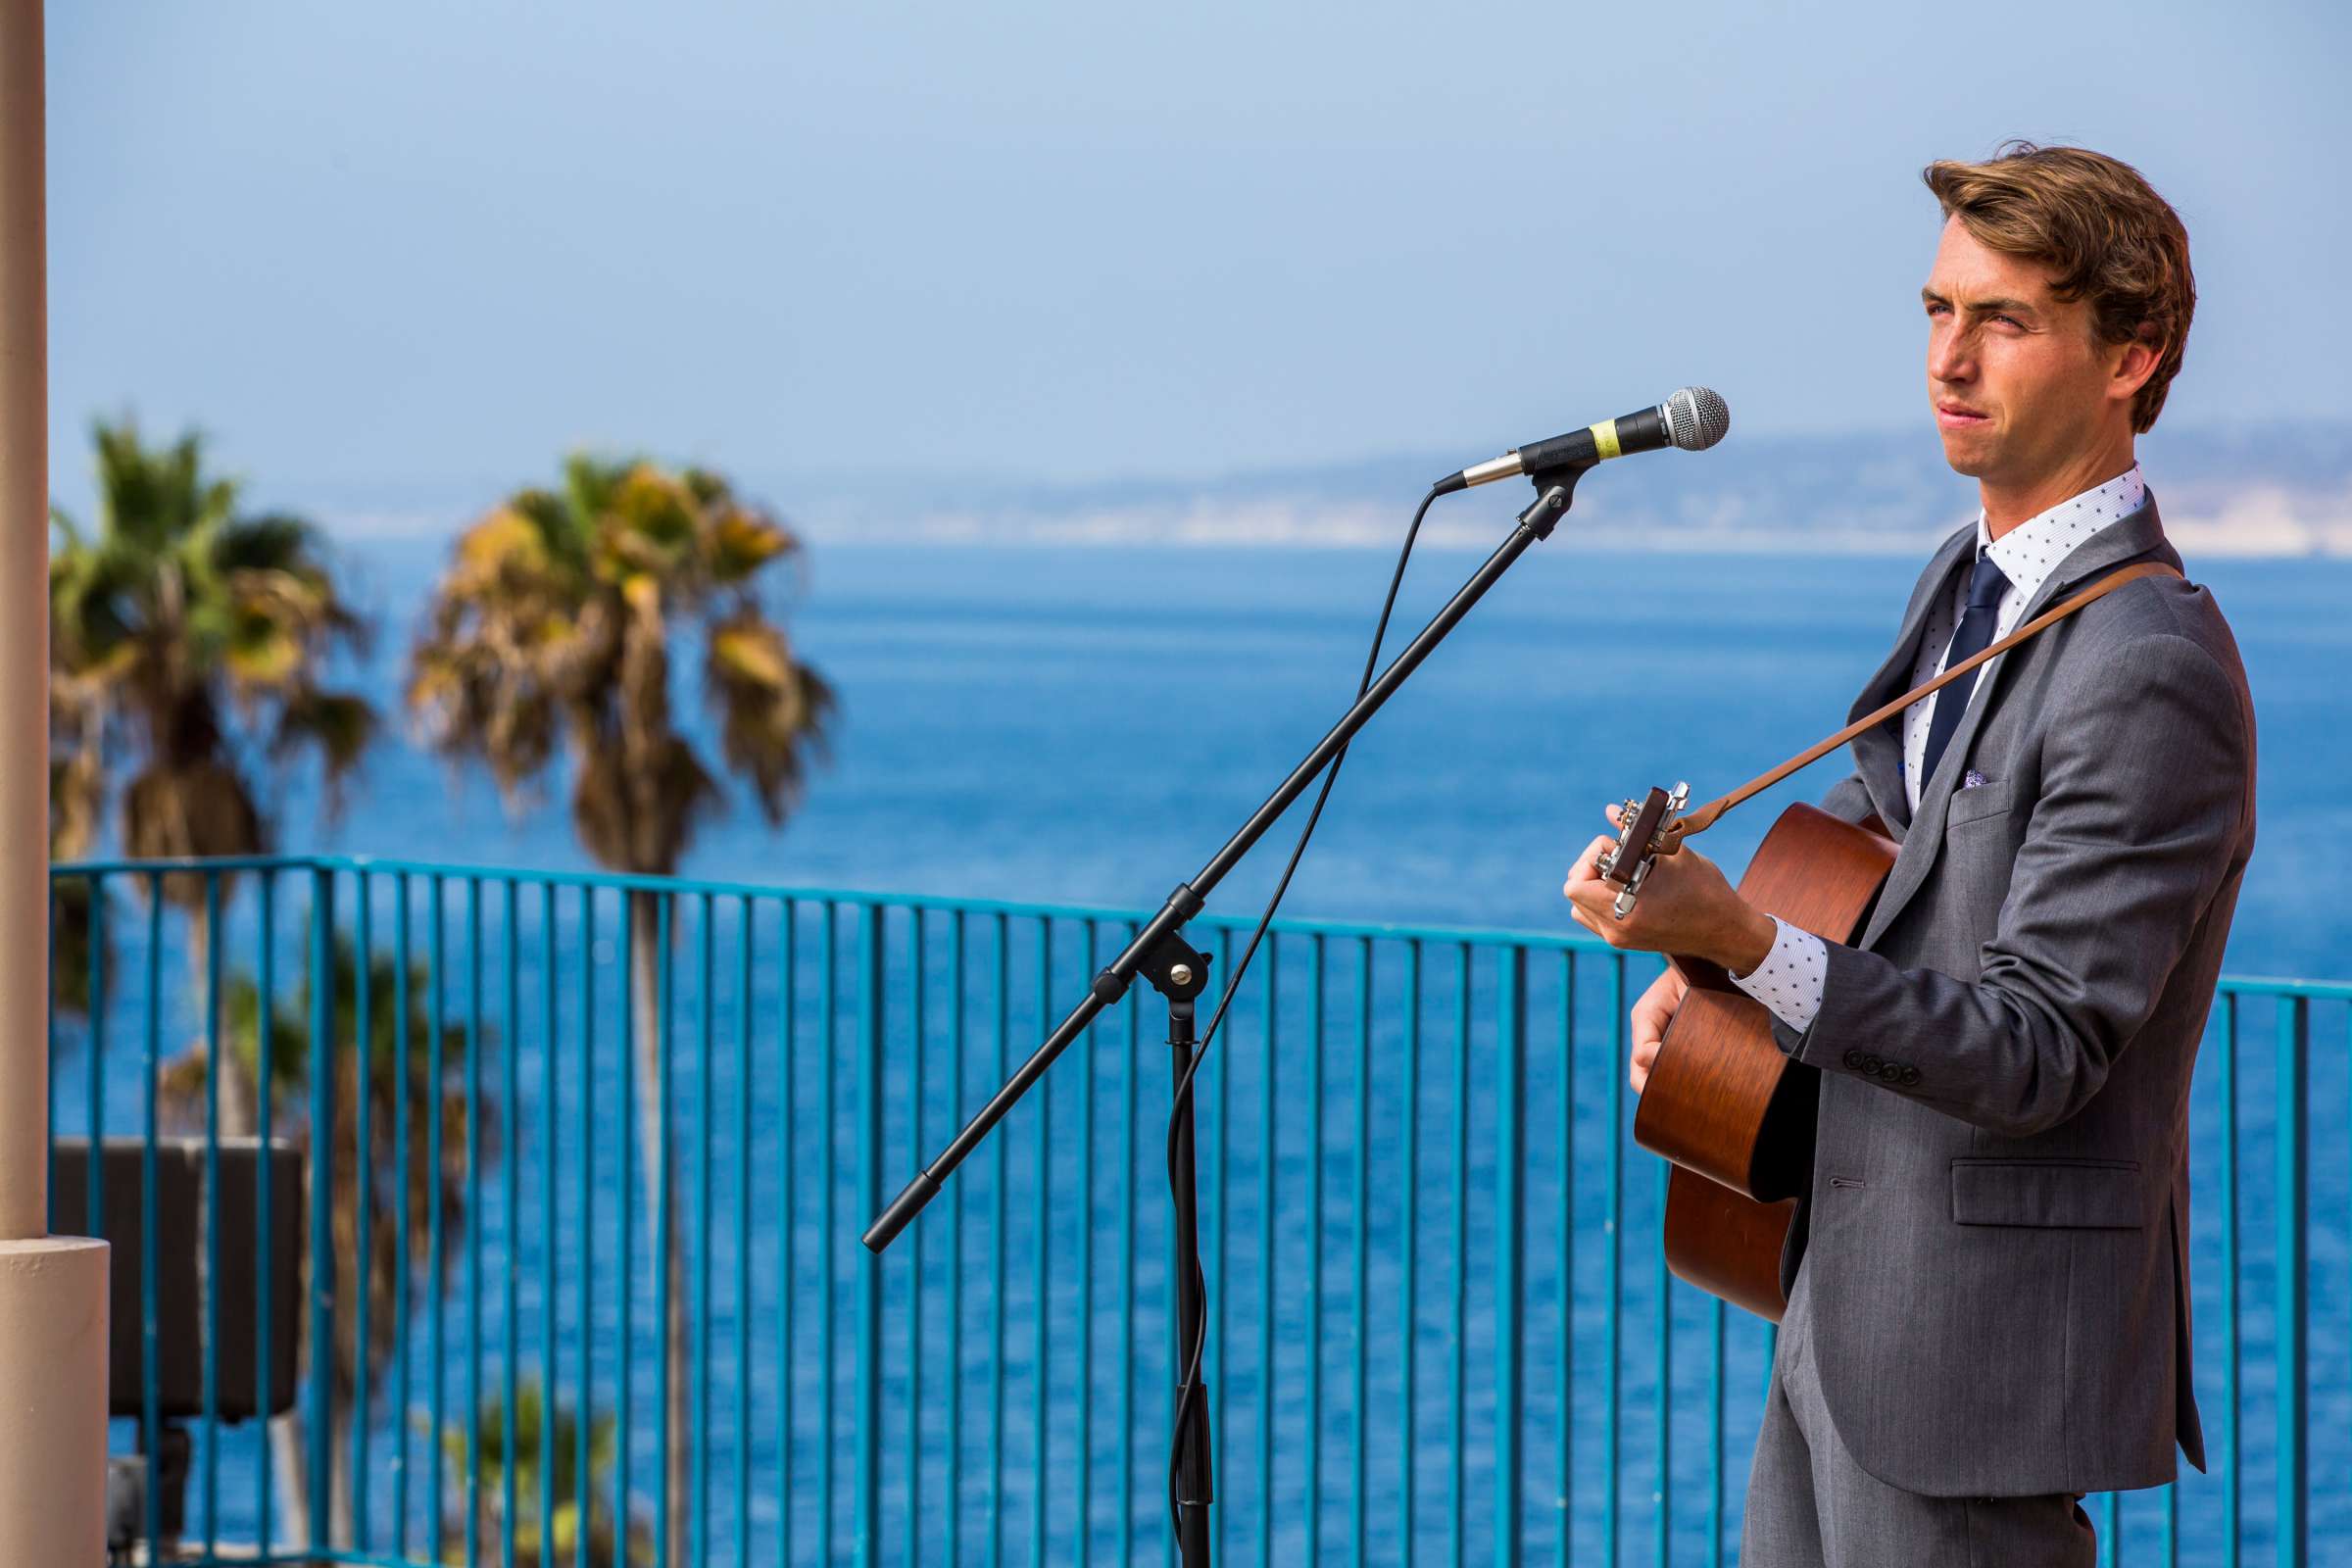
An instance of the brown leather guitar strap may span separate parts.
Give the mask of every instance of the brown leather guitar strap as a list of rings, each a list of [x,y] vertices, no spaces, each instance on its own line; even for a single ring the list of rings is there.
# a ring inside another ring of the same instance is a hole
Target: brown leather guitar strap
[[[1907,709],[1909,705],[2128,582],[2154,575],[2182,576],[2177,569],[2161,562],[2149,561],[2127,566],[2047,611],[1991,645],[1726,795],[1668,822],[1659,831],[1661,853],[1672,853],[1681,841],[1713,825],[1727,810],[1852,740],[1858,735]]]

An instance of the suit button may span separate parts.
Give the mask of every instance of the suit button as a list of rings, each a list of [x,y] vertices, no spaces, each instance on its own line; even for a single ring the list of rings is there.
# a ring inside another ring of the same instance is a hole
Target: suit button
[[[1885,1082],[1893,1083],[1901,1081],[1902,1075],[1907,1069],[1900,1064],[1889,1061],[1881,1066],[1878,1076]]]
[[[1915,1066],[1906,1065],[1901,1070],[1899,1082],[1906,1086],[1917,1085],[1921,1080],[1921,1074]]]
[[[1843,1054],[1843,1062],[1850,1069],[1858,1071],[1864,1070],[1865,1055],[1859,1049],[1852,1049]]]
[[[1876,1075],[1884,1063],[1876,1054],[1864,1053],[1857,1070],[1867,1075]]]

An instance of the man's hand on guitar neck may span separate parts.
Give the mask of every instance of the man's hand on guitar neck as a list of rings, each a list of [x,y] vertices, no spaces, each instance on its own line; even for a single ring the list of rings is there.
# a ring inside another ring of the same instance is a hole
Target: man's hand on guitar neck
[[[1655,859],[1642,883],[1636,906],[1624,919],[1617,918],[1612,907],[1619,889],[1599,875],[1594,861],[1617,842],[1613,833],[1595,837],[1573,861],[1562,891],[1571,904],[1571,916],[1615,949],[1686,956],[1714,961],[1736,976],[1750,973],[1770,955],[1778,931],[1775,920],[1743,900],[1712,860],[1687,844]],[[1604,807],[1604,817],[1615,827],[1618,808]]]

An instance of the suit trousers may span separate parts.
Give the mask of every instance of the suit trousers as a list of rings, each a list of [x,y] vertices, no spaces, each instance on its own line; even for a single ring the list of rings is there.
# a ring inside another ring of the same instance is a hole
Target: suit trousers
[[[1898,1489],[1863,1470],[1840,1441],[1823,1400],[1810,1329],[1809,1270],[1800,1265],[1781,1330],[1747,1494],[1740,1562],[1742,1568],[2090,1568],[2096,1561],[2095,1534],[2075,1494],[1982,1498],[1926,1496]]]

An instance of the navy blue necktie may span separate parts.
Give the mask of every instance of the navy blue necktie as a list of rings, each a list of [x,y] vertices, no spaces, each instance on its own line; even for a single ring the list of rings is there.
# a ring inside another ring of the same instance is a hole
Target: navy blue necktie
[[[1948,669],[1984,649],[1991,640],[2000,594],[2009,586],[2007,577],[1982,547],[1969,583],[1967,605],[1950,642],[1943,667]],[[1980,668],[1936,691],[1922,768],[1922,786],[1934,777],[1937,763],[1965,713]]]

